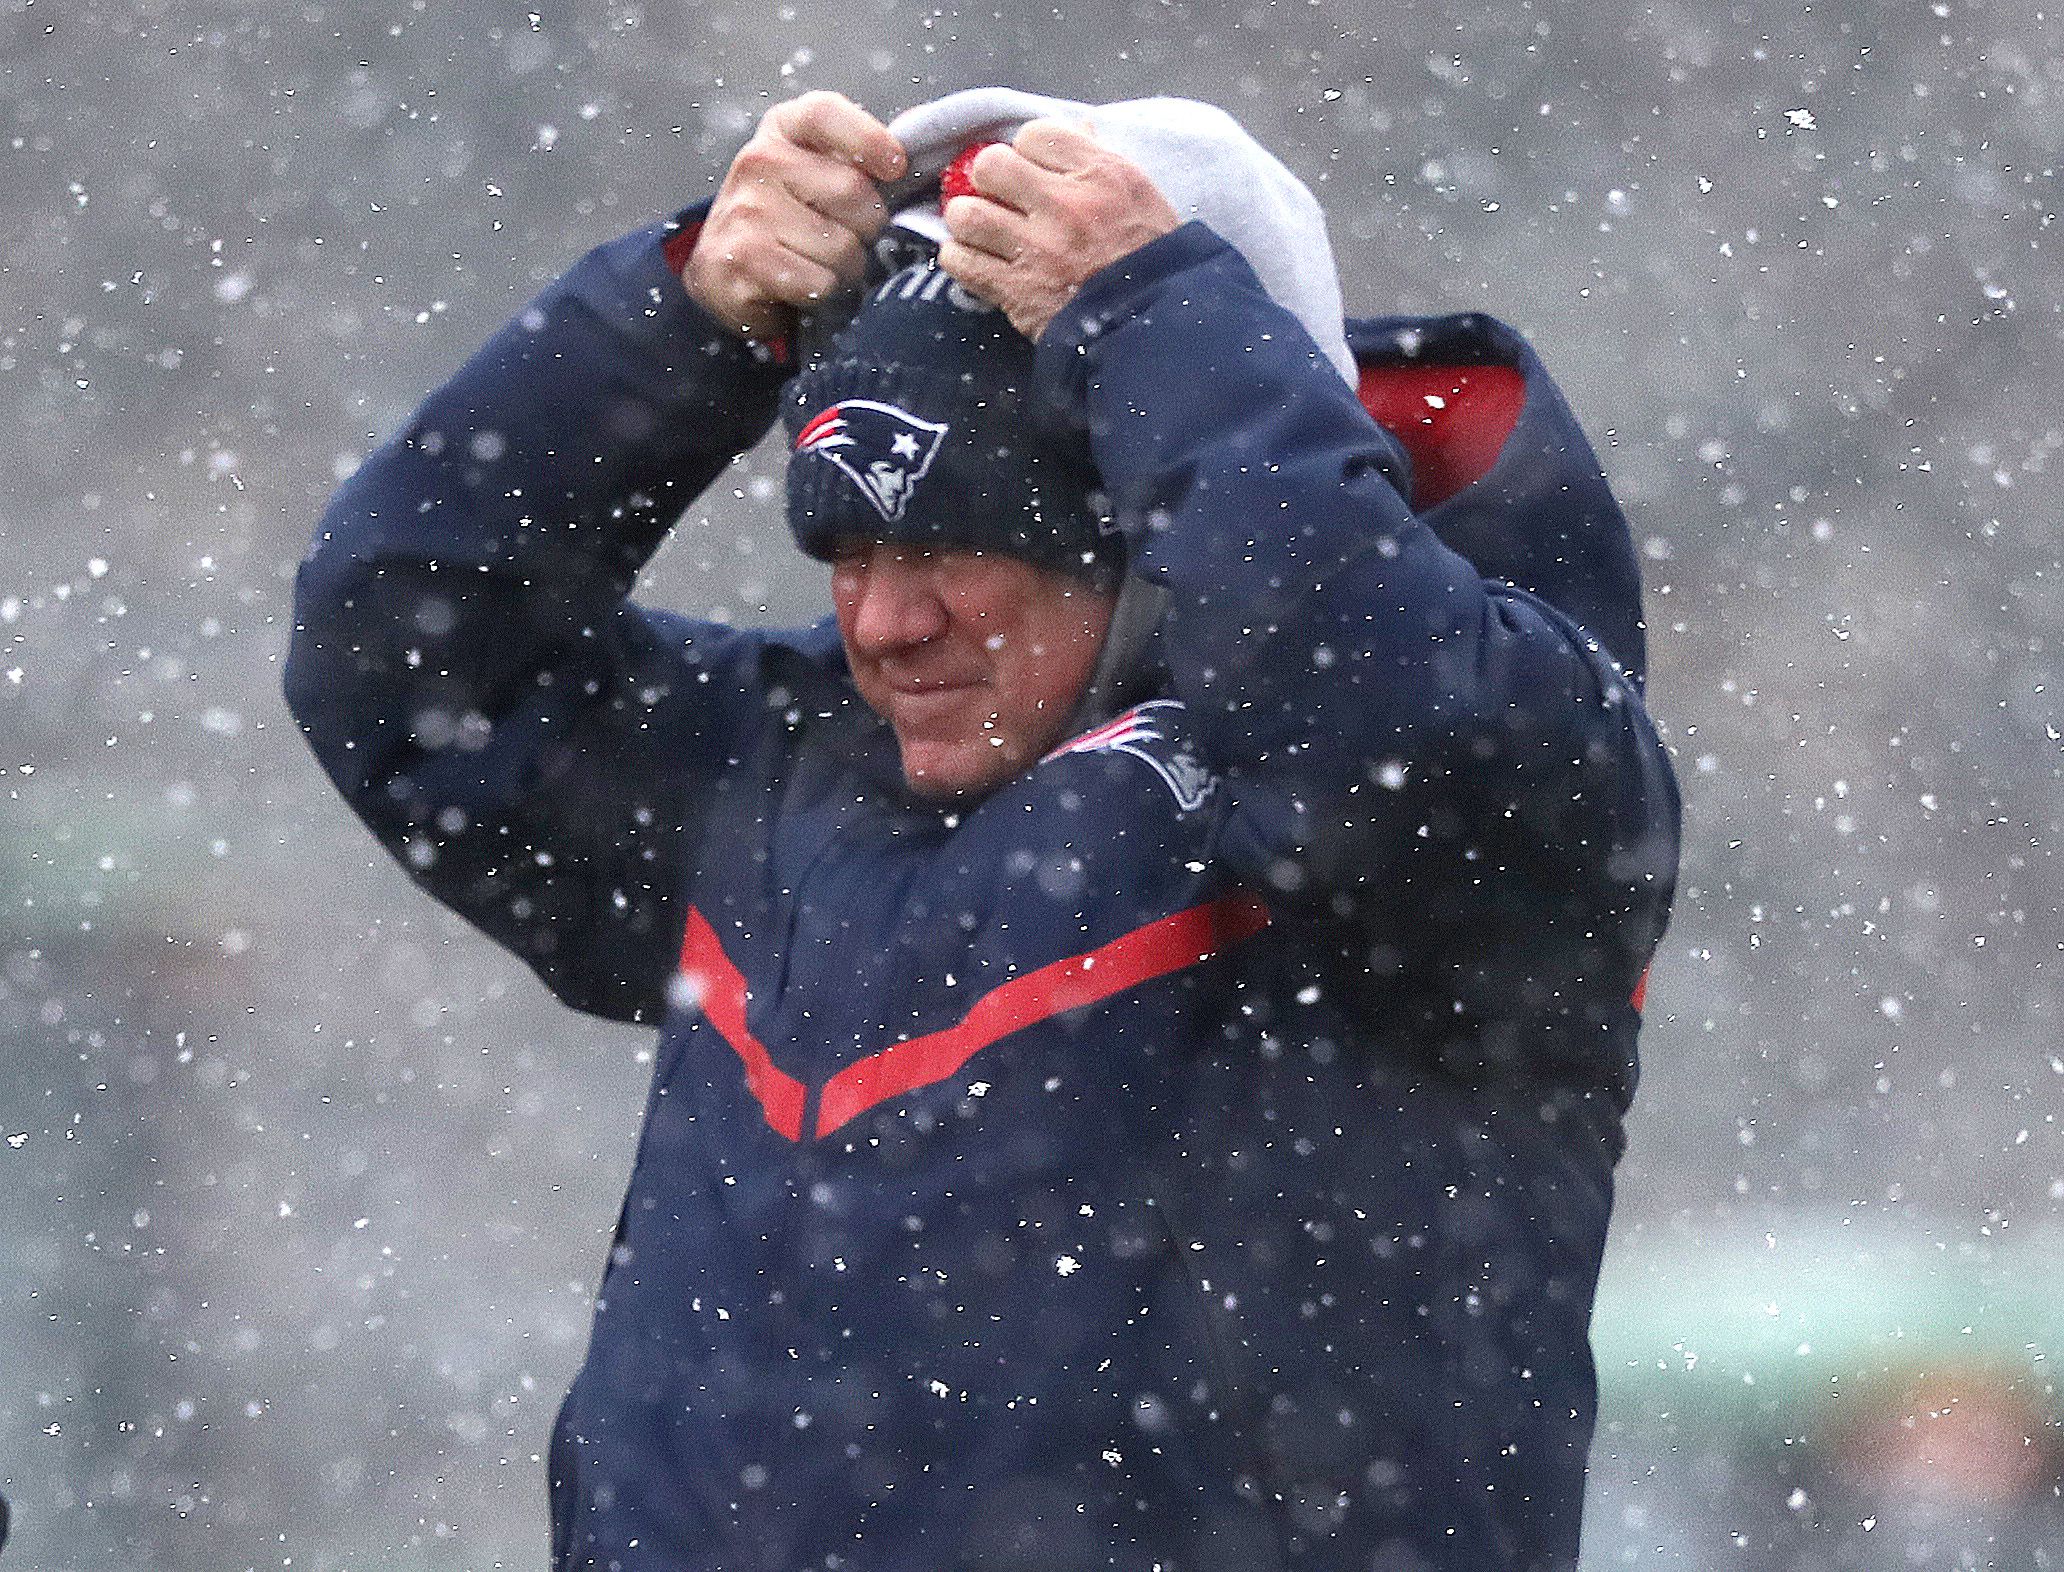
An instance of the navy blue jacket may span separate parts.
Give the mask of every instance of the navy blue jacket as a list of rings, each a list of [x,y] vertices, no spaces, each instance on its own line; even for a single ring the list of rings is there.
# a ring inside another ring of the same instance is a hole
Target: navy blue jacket
[[[1639,980],[1663,925],[1676,870],[1676,788],[1640,696],[1639,582],[1624,523],[1568,410],[1524,344],[1483,317],[1357,324],[1369,373],[1518,390],[1475,475],[1433,486],[1371,415],[1228,246],[1191,224],[1098,275],[1041,340],[1040,378],[1086,425],[1141,573],[1168,590],[1155,692],[972,805],[924,803],[904,791],[893,737],[857,697],[829,623],[798,632],[733,629],[639,608],[626,595],[672,520],[771,424],[782,374],[701,316],[662,261],[659,227],[599,248],[500,333],[338,492],[301,575],[288,695],[326,771],[416,881],[524,959],[570,1005],[660,1028],[651,1098],[587,1353],[549,1452],[555,1568],[921,1571],[942,1568],[1570,1568],[1596,1393],[1586,1333],[1635,1063]]]

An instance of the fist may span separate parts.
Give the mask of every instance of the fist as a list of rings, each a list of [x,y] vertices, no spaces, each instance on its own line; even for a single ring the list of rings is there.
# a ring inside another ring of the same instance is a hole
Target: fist
[[[732,332],[753,339],[773,339],[791,330],[797,310],[807,310],[861,282],[869,244],[887,219],[879,183],[902,175],[907,155],[877,119],[838,93],[816,90],[772,107],[729,168],[681,275],[695,301]]]
[[[952,196],[942,211],[950,238],[940,249],[940,265],[970,291],[1003,310],[1022,335],[1033,341],[1093,273],[1179,226],[1178,215],[1140,167],[1101,146],[1084,129],[1049,119],[1027,123],[1011,144],[986,147],[967,166],[972,194]]]

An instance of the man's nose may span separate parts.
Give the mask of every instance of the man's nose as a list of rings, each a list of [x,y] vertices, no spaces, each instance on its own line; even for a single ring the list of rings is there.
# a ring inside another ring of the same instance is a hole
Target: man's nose
[[[948,621],[945,607],[923,566],[894,553],[880,552],[860,572],[850,634],[856,647],[872,654],[884,654],[923,643],[944,633]]]

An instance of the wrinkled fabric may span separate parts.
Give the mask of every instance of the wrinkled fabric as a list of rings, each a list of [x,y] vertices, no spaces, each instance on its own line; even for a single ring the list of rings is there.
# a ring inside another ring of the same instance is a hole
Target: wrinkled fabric
[[[1353,383],[1355,363],[1342,328],[1341,292],[1323,211],[1307,186],[1223,109],[1195,100],[1164,96],[1094,105],[1001,87],[969,88],[911,108],[893,118],[887,129],[909,155],[913,181],[933,180],[966,146],[983,141],[1007,141],[1032,120],[1051,117],[1084,127],[1096,141],[1142,168],[1182,219],[1206,223],[1249,262],[1273,297],[1284,305],[1343,379]],[[929,193],[897,212],[895,222],[937,243],[946,236],[937,196]]]

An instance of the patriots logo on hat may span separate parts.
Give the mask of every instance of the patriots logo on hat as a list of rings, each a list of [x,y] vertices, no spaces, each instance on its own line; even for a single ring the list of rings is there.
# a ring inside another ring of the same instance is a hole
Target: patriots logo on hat
[[[950,426],[924,420],[895,405],[868,399],[845,399],[817,413],[799,431],[792,447],[795,454],[820,453],[851,479],[885,521],[900,520],[916,483],[927,473]]]

